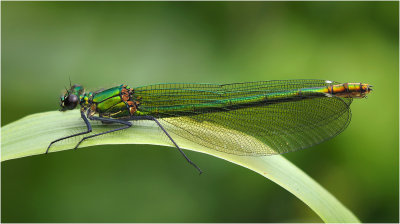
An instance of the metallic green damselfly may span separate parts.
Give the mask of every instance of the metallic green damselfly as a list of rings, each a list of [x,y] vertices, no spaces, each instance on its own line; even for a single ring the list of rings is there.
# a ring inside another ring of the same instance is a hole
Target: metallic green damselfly
[[[132,126],[131,121],[146,120],[154,121],[190,164],[201,172],[200,168],[188,158],[171,136],[169,132],[212,149],[231,154],[250,156],[258,156],[280,154],[310,147],[327,140],[342,132],[349,124],[351,117],[350,104],[354,98],[363,98],[372,90],[371,85],[359,83],[341,83],[324,80],[278,80],[270,81],[224,84],[159,84],[133,88],[123,85],[104,90],[93,92],[88,92],[80,85],[72,85],[61,98],[60,111],[71,110],[80,105],[81,116],[87,127],[86,131],[58,139],[50,143],[46,154],[53,143],[69,138],[90,133],[92,129],[88,119],[108,123],[115,123],[123,125],[114,129],[82,138],[75,149],[86,139],[121,130],[126,129]],[[234,130],[264,143],[256,145],[248,138],[239,138],[227,130]]]

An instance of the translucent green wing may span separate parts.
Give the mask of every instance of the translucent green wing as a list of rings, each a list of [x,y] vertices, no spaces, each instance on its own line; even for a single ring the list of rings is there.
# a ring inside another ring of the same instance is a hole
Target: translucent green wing
[[[285,102],[258,107],[246,108],[222,112],[198,114],[198,115],[161,119],[166,129],[186,139],[219,151],[240,155],[271,155],[294,151],[312,146],[334,137],[345,129],[349,123],[351,118],[351,113],[349,108],[352,98],[325,97],[321,97],[295,101]]]
[[[296,80],[291,83],[281,83],[281,81],[272,81],[223,85],[201,84],[164,84],[138,88],[136,93],[142,98],[142,110],[158,108],[165,106],[176,106],[188,104],[193,105],[193,109],[184,116],[178,111],[169,111],[164,114],[155,114],[168,131],[194,142],[219,151],[240,155],[273,155],[303,149],[322,142],[335,136],[344,130],[349,123],[351,117],[350,106],[353,98],[328,97],[323,95],[318,97],[302,98],[298,100],[291,100],[273,103],[267,103],[250,107],[237,108],[233,110],[225,109],[216,112],[196,110],[195,104],[208,103],[221,99],[243,97],[287,90],[321,86],[326,85],[325,80]]]

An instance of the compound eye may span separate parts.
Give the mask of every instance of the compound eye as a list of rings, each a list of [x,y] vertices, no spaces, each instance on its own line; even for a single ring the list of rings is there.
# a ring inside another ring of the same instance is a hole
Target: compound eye
[[[77,106],[78,102],[78,97],[76,95],[72,94],[70,95],[66,98],[64,102],[64,106],[68,109],[73,109]]]

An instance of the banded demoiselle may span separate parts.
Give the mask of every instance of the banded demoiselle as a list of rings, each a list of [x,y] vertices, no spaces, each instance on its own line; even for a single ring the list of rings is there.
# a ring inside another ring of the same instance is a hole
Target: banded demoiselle
[[[104,90],[93,92],[88,92],[80,85],[72,85],[61,98],[60,111],[72,110],[79,105],[82,118],[87,127],[86,131],[61,138],[51,142],[47,149],[46,154],[53,143],[69,138],[90,133],[92,129],[89,120],[100,121],[104,124],[113,123],[121,124],[121,127],[100,133],[87,136],[80,140],[75,149],[85,140],[97,136],[126,129],[133,125],[130,121],[145,120],[153,120],[190,164],[201,172],[200,168],[188,158],[171,136],[169,132],[212,149],[227,153],[248,156],[258,156],[280,154],[310,147],[327,140],[341,133],[349,124],[351,117],[350,105],[354,98],[363,98],[372,90],[371,85],[359,83],[341,83],[323,80],[278,80],[227,84],[159,84],[133,88],[123,85]],[[239,138],[227,130],[233,130],[260,141],[265,144],[254,145],[250,138]]]

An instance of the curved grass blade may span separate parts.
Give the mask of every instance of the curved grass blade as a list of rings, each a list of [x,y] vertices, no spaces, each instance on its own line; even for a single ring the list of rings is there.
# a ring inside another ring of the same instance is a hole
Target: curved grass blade
[[[241,156],[225,153],[210,149],[205,146],[196,144],[176,135],[174,137],[181,147],[187,149],[212,155],[242,166],[254,171],[264,176],[278,184],[293,194],[305,203],[319,215],[324,222],[360,222],[353,214],[334,197],[322,187],[298,168],[283,157],[279,155],[271,156]],[[57,138],[76,133],[86,128],[79,116],[79,110],[61,113],[57,111],[36,114],[28,116],[17,121],[2,127],[1,146],[1,160],[4,161],[34,155],[43,154],[50,141]],[[171,144],[160,131],[159,128],[149,121],[135,122],[133,127],[117,134],[111,134],[85,141],[81,147],[87,146],[110,144],[150,144],[171,146]],[[54,145],[51,152],[72,149],[81,138],[72,138]],[[230,131],[232,136],[236,135],[241,138],[247,138],[252,141],[252,145],[265,144],[255,138],[249,137],[225,127],[218,127],[226,131]],[[92,122],[95,133],[109,130],[111,125],[104,125],[100,123]]]

